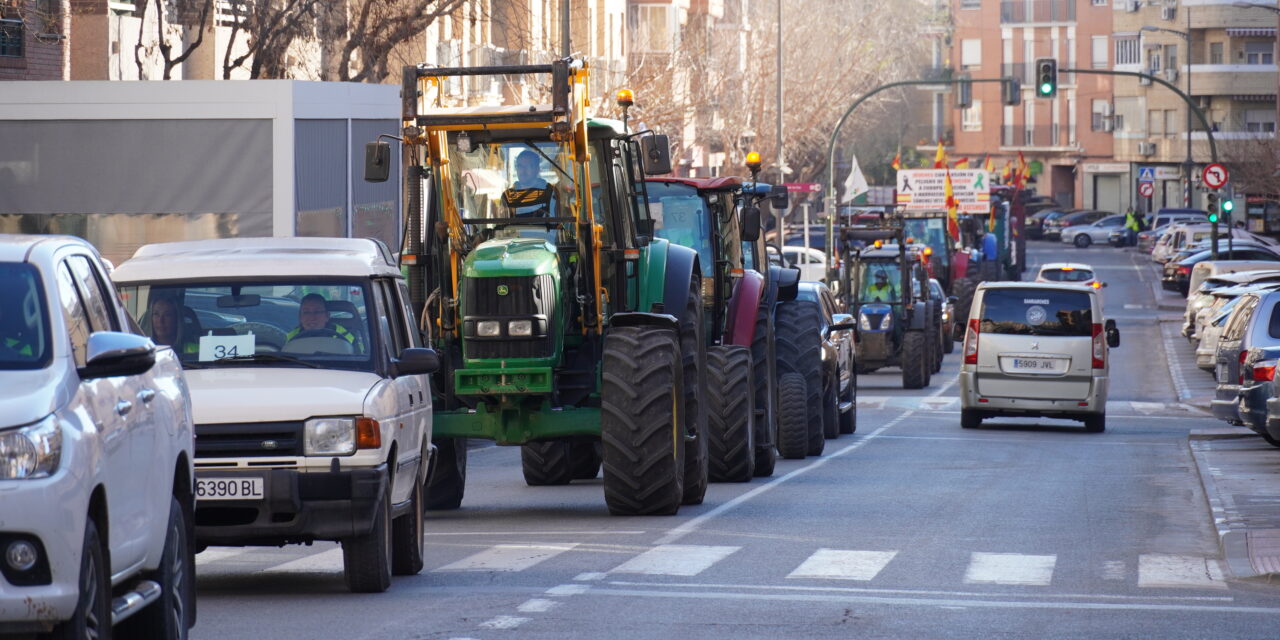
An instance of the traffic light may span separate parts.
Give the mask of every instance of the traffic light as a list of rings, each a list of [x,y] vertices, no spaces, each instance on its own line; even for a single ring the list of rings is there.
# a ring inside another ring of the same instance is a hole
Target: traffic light
[[[1041,58],[1036,61],[1036,93],[1037,97],[1048,99],[1056,96],[1058,83],[1057,62],[1055,58]]]
[[[1234,195],[1233,190],[1228,186],[1224,186],[1222,189],[1222,194],[1220,204],[1221,210],[1229,219],[1234,209]]]
[[[1021,87],[1022,83],[1021,78],[1015,77],[1009,77],[1002,80],[1002,94],[1003,104],[1009,106],[1018,106],[1021,102]]]
[[[1219,222],[1218,194],[1215,192],[1206,193],[1206,206],[1209,222],[1216,224]]]

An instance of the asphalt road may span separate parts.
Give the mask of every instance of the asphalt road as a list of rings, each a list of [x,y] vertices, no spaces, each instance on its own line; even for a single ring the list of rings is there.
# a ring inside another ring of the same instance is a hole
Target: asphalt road
[[[1085,434],[1079,422],[994,420],[975,431],[959,429],[956,396],[957,349],[928,390],[903,391],[897,369],[860,376],[858,433],[829,442],[823,457],[780,462],[775,476],[746,484],[712,485],[704,503],[672,517],[618,518],[607,515],[599,480],[558,487],[525,487],[516,448],[473,449],[466,497],[461,510],[429,515],[427,569],[418,576],[396,579],[387,594],[353,595],[342,587],[340,549],[332,544],[276,549],[211,549],[198,556],[199,620],[193,638],[813,638],[1274,638],[1280,613],[1280,586],[1224,579],[1207,504],[1187,448],[1187,433],[1213,421],[1177,403],[1150,287],[1138,255],[1104,247],[1081,250],[1036,242],[1031,257],[1034,264],[1067,259],[1092,263],[1106,282],[1106,308],[1122,331],[1122,347],[1112,351],[1112,394],[1105,434]]]

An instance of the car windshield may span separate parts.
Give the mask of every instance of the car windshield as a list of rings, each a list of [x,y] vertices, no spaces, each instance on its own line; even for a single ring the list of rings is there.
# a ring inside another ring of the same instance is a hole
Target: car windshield
[[[713,243],[710,234],[707,204],[694,187],[682,183],[662,182],[651,182],[646,185],[650,203],[650,212],[655,221],[655,234],[676,244],[693,249],[698,252],[703,275],[709,277],[714,271]]]
[[[274,366],[303,366],[365,370],[373,370],[368,281],[356,280],[258,279],[251,281],[145,284],[126,284],[118,287],[127,310],[146,334],[161,345],[172,346],[186,368],[267,364]]]
[[[858,298],[860,302],[898,302],[900,298],[901,280],[901,273],[897,262],[865,262],[858,264],[856,276],[859,285],[858,289],[859,293]]]
[[[50,359],[50,343],[49,326],[43,289],[38,273],[32,265],[21,263],[0,263],[0,370],[40,369],[47,365]]]
[[[1034,288],[988,289],[983,296],[981,314],[980,333],[986,333],[1049,336],[1091,336],[1093,322],[1091,297],[1087,292]]]
[[[1086,282],[1092,280],[1094,275],[1093,271],[1086,269],[1067,267],[1060,268],[1044,269],[1040,275],[1044,280],[1054,282]]]

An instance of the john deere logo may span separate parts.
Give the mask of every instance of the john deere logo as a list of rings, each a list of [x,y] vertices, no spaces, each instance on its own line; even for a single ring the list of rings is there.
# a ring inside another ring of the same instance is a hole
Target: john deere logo
[[[507,295],[509,292],[507,285],[498,285],[496,289],[496,294],[503,296]]]

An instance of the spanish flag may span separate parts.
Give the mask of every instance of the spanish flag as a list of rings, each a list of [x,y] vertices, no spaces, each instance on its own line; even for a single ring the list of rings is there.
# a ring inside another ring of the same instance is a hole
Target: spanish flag
[[[1019,150],[1018,155],[1017,165],[1014,176],[1015,187],[1020,189],[1025,186],[1028,175],[1028,166],[1022,152]]]
[[[901,158],[901,154],[900,149],[895,155],[891,163],[891,167],[896,171],[902,169]]]
[[[948,232],[953,241],[960,241],[960,231],[958,225],[958,203],[954,195],[953,186],[949,167],[947,168],[944,183],[945,202],[947,210],[947,224]]]
[[[942,141],[939,139],[934,161],[934,169],[940,169],[947,168],[947,164],[946,155]]]
[[[970,169],[970,161],[968,157],[966,157],[958,160],[954,163],[953,168],[960,169]]]
[[[1001,172],[1002,183],[1007,185],[1011,184],[1013,161],[1008,159]]]
[[[994,171],[994,165],[989,155],[989,154],[985,157],[984,166],[984,170],[990,173]]]

